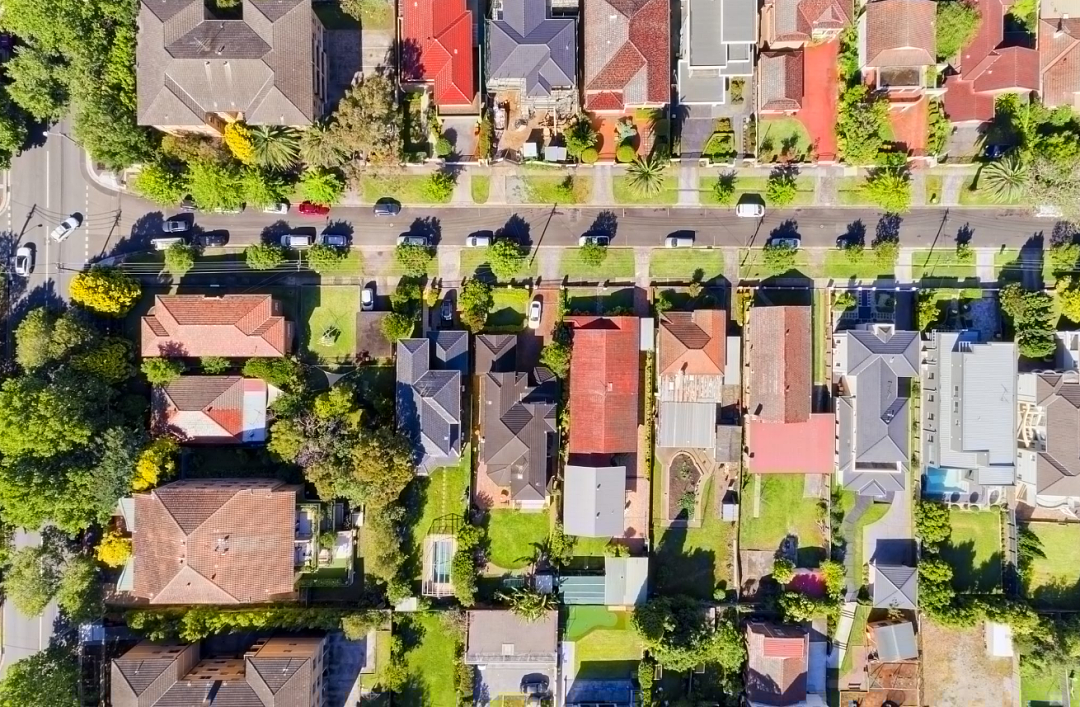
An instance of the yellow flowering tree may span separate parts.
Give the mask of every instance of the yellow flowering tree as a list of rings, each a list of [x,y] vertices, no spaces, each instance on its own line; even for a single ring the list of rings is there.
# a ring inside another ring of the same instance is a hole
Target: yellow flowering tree
[[[70,296],[73,301],[95,312],[108,315],[121,316],[133,307],[141,294],[141,287],[135,279],[114,268],[97,267],[78,273],[72,280],[70,286]]]
[[[132,486],[134,491],[141,491],[156,487],[161,480],[172,475],[176,470],[176,462],[175,457],[178,450],[178,446],[175,440],[169,437],[161,437],[150,443],[141,453],[136,464],[136,473]]]
[[[238,121],[227,124],[224,131],[224,142],[236,159],[246,165],[254,165],[256,161],[254,148],[250,131],[244,123]]]
[[[113,530],[105,534],[96,549],[96,556],[99,561],[110,567],[121,567],[132,554],[132,540]]]

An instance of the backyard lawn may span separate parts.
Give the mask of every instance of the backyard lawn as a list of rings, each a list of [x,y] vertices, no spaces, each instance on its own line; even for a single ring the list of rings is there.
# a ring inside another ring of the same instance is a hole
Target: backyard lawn
[[[857,604],[853,620],[848,642],[843,661],[840,668],[839,675],[842,678],[851,670],[853,661],[854,648],[865,644],[866,625],[869,617],[870,607],[865,604]]]
[[[991,592],[1001,587],[1002,578],[1002,543],[1000,525],[1001,519],[999,511],[966,511],[950,510],[952,533],[949,543],[941,548],[941,555],[952,567],[954,572],[953,585],[957,591],[983,593]]]
[[[551,203],[580,204],[587,203],[591,192],[591,178],[579,176],[562,176],[547,174],[529,174],[523,177],[526,189],[526,199],[527,203],[553,204]]]
[[[438,527],[437,521],[447,516],[463,516],[466,511],[471,469],[471,455],[468,444],[462,451],[462,459],[458,466],[441,468],[434,471],[427,477],[417,477],[410,484],[409,492],[415,491],[418,497],[410,505],[418,504],[421,509],[421,515],[413,527],[413,552],[417,559],[416,568],[419,577],[424,538]]]
[[[811,146],[810,138],[806,129],[800,121],[794,118],[784,118],[764,120],[758,125],[761,132],[760,141],[761,159],[768,162],[773,155],[795,162],[809,161]]]
[[[485,328],[486,332],[517,332],[524,328],[530,294],[527,289],[496,287],[492,291],[493,303],[492,309],[488,316]]]
[[[724,269],[724,259],[722,251],[718,249],[706,248],[680,249],[682,248],[668,249],[653,249],[650,260],[650,276],[654,278],[669,279],[686,282],[696,279],[702,282],[708,282],[721,277]]]
[[[363,179],[362,185],[364,201],[374,202],[383,197],[392,197],[404,204],[417,204],[446,203],[450,201],[451,195],[447,195],[446,199],[434,200],[426,194],[424,187],[428,180],[428,175],[403,174],[384,177],[368,176]]]
[[[912,253],[912,272],[914,280],[933,279],[974,279],[976,275],[975,255],[973,250],[968,260],[962,261],[954,249],[935,249],[933,250],[917,250]]]
[[[631,624],[629,612],[612,612],[601,606],[568,606],[564,640],[575,642],[574,667],[577,678],[585,679],[606,680],[623,680],[635,677],[638,663],[642,656],[642,644]]]
[[[458,642],[443,624],[438,613],[415,613],[406,615],[401,632],[404,636],[407,653],[406,658],[408,677],[403,690],[394,696],[394,703],[408,707],[458,707],[454,684],[454,663]],[[419,641],[410,647],[413,640]]]
[[[777,272],[766,264],[763,247],[750,249],[742,248],[739,252],[739,273],[741,279],[764,279],[784,274]],[[795,257],[794,264],[789,272],[793,272],[793,276],[803,275],[808,277],[812,275],[809,261],[809,257],[805,251],[797,251]]]
[[[654,571],[657,592],[665,594],[687,594],[703,600],[713,600],[716,588],[732,589],[732,544],[734,524],[720,520],[712,489],[714,481],[710,479],[703,490],[704,496],[703,522],[700,528],[674,527],[663,528],[659,523],[654,524],[653,536],[657,539],[654,548]],[[653,490],[653,518],[660,518],[663,514],[660,484],[656,483]],[[652,478],[659,479],[659,467]]]
[[[353,360],[356,348],[356,322],[359,309],[359,291],[356,287],[334,286],[323,286],[316,288],[301,288],[300,305],[300,320],[305,323],[302,335],[302,350],[306,351],[309,357],[321,363],[347,363]]]
[[[868,280],[895,279],[895,264],[881,264],[871,248],[865,248],[862,257],[856,262],[852,262],[845,251],[837,249],[826,250],[823,271],[825,277],[844,280],[853,279]]]
[[[827,373],[826,368],[825,345],[828,335],[827,331],[830,314],[829,292],[825,290],[815,289],[812,304],[812,338],[813,384],[825,384]]]
[[[1021,671],[1021,697],[1020,704],[1033,707],[1049,707],[1053,705],[1061,705],[1066,703],[1063,687],[1065,675],[1058,673],[1048,673],[1041,672],[1037,675],[1027,674]],[[1080,693],[1080,673],[1074,676],[1070,690],[1074,701]]]
[[[616,248],[608,247],[605,259],[597,266],[588,265],[581,260],[579,248],[568,248],[562,249],[559,271],[560,276],[568,277],[572,280],[603,281],[614,279],[631,280],[635,275],[634,251],[630,248]]]
[[[495,509],[490,511],[487,526],[489,545],[489,561],[501,569],[517,569],[527,566],[536,554],[536,546],[544,542],[548,537],[550,528],[550,521],[548,512],[529,513],[511,509]]]
[[[630,183],[630,178],[627,174],[614,176],[612,188],[615,202],[622,204],[650,204],[669,205],[678,203],[678,177],[670,174],[664,176],[663,184],[659,192],[653,195],[644,195],[635,191]]]
[[[490,194],[490,176],[482,175],[475,175],[471,177],[471,193],[474,203],[483,204],[488,201]]]
[[[700,198],[701,205],[724,206],[734,206],[745,194],[754,194],[764,200],[768,181],[768,177],[736,177],[734,184],[734,194],[728,203],[722,203],[717,199],[714,189],[717,182],[717,177],[704,177],[699,180]],[[814,200],[815,188],[815,182],[813,178],[808,176],[797,176],[796,181],[796,193],[794,201],[787,208],[813,205]]]
[[[495,278],[490,269],[487,247],[461,248],[459,259],[460,270],[462,277],[480,276],[495,282]],[[535,276],[537,269],[534,251],[525,260],[520,270],[514,274],[513,279],[523,279]]]
[[[1032,563],[1030,580],[1026,583],[1025,592],[1036,606],[1044,608],[1080,609],[1080,524],[1043,523],[1028,523],[1027,528],[1035,534],[1039,539],[1045,558],[1035,558]]]
[[[364,688],[371,690],[377,685],[382,671],[389,660],[391,631],[387,630],[378,630],[376,633],[375,666],[375,670],[370,673],[360,674],[361,684]]]
[[[804,474],[774,474],[770,475],[755,475],[743,492],[739,548],[775,551],[780,547],[781,541],[789,535],[798,536],[800,566],[813,563],[814,559],[821,559],[824,542],[819,523],[824,514],[820,509],[821,499],[804,497]],[[753,517],[754,483],[761,483],[759,517]]]

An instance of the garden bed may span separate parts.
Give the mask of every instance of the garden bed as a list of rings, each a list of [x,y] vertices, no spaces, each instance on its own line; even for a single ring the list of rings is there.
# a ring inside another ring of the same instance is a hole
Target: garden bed
[[[692,459],[687,454],[678,454],[672,459],[667,477],[668,488],[667,501],[667,518],[689,521],[694,519],[702,473]]]

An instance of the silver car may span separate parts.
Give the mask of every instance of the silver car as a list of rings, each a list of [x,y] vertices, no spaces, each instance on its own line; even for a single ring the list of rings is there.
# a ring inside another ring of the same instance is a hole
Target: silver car
[[[429,245],[429,242],[427,236],[419,235],[406,235],[402,234],[397,239],[397,245],[421,246],[425,247]]]
[[[736,216],[742,218],[760,218],[764,216],[765,212],[765,207],[762,203],[754,201],[742,201],[736,205]]]
[[[27,276],[31,274],[33,270],[34,263],[33,250],[27,246],[23,246],[17,249],[14,261],[14,272],[20,276]]]
[[[492,244],[492,240],[490,236],[482,235],[475,235],[473,236],[467,236],[465,243],[466,247],[487,247]]]
[[[610,243],[610,239],[608,236],[600,235],[583,235],[579,237],[579,246],[583,246],[593,244],[603,247],[607,247]]]
[[[82,218],[77,214],[73,214],[66,219],[61,223],[51,232],[50,236],[54,241],[61,242],[71,235],[81,224]]]
[[[191,224],[185,219],[173,217],[163,222],[163,231],[166,233],[181,233],[189,230]]]

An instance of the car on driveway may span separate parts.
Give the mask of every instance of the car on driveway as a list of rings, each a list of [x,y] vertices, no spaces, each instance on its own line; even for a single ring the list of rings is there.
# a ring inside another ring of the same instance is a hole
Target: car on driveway
[[[180,233],[188,231],[192,224],[186,219],[177,217],[174,217],[163,221],[163,231],[166,233]]]
[[[529,329],[538,329],[540,325],[542,314],[542,301],[538,298],[536,298],[531,301],[529,308],[527,325]]]
[[[795,250],[799,249],[800,241],[798,238],[788,237],[773,237],[767,242],[768,247],[777,248],[789,248]]]
[[[373,286],[367,286],[362,289],[361,296],[361,305],[362,311],[372,311],[374,307],[375,290]]]
[[[377,200],[373,208],[373,213],[377,216],[394,216],[400,213],[402,207],[400,203],[394,199],[388,197],[384,197]]]
[[[579,237],[579,246],[584,246],[590,244],[594,244],[599,246],[606,247],[610,244],[610,237],[603,235],[583,235]]]
[[[81,224],[82,220],[81,216],[77,214],[73,214],[62,222],[51,232],[50,236],[54,241],[61,242],[71,235]]]
[[[288,203],[282,202],[269,205],[263,208],[263,212],[273,214],[287,214],[290,208]]]
[[[427,236],[423,235],[415,235],[403,234],[397,237],[397,245],[421,246],[425,247],[429,245],[429,240]]]
[[[27,276],[31,274],[33,270],[34,262],[33,250],[27,246],[23,246],[17,249],[14,260],[14,272],[18,275],[23,276]]]
[[[454,306],[454,299],[452,293],[448,292],[444,298],[441,307],[441,316],[444,321],[450,322],[453,320]]]
[[[522,677],[521,686],[521,692],[525,695],[542,695],[547,694],[549,685],[547,677],[543,675],[533,674]]]
[[[209,232],[196,236],[195,241],[196,245],[202,247],[224,247],[228,241],[228,235],[221,232]]]
[[[328,206],[318,204],[308,201],[299,203],[298,210],[301,215],[310,216],[324,216],[328,214],[330,210]]]

